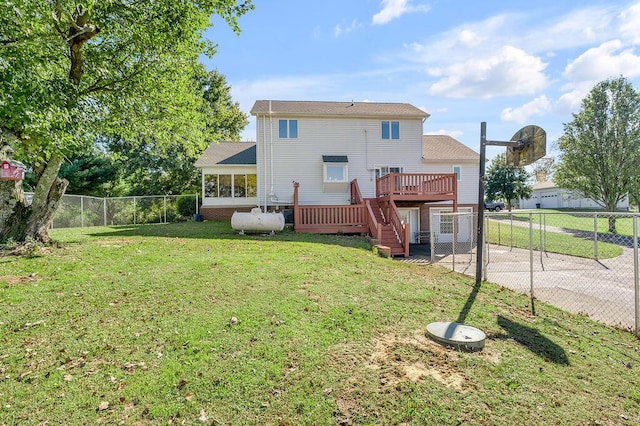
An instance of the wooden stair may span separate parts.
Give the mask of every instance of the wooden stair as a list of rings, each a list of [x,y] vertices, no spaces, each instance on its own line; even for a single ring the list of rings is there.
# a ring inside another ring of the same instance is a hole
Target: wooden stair
[[[391,256],[398,255],[404,255],[404,249],[393,227],[385,218],[377,200],[374,198],[369,199],[371,208],[378,223],[382,225],[382,236],[380,241],[378,241],[378,245],[383,246],[388,248]]]

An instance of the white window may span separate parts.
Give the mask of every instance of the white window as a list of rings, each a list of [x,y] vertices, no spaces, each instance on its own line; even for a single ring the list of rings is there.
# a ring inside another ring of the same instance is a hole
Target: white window
[[[348,178],[348,167],[346,163],[324,163],[324,181],[332,183],[335,182],[347,182]]]
[[[459,181],[461,180],[461,167],[456,165],[454,165],[453,168],[453,173],[457,174],[456,175],[456,180]]]
[[[380,166],[375,168],[376,179],[386,175],[390,173],[403,173],[403,167],[401,166]]]
[[[323,179],[325,183],[337,183],[348,182],[348,158],[344,155],[323,155]]]

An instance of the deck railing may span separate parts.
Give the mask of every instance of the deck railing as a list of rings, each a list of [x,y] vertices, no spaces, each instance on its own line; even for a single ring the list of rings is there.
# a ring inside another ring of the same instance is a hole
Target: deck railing
[[[348,233],[360,232],[366,234],[369,230],[367,216],[367,211],[365,205],[361,204],[359,205],[319,205],[309,206],[299,205],[295,208],[297,219],[295,226],[296,230],[303,232],[307,231],[333,233],[337,232]]]
[[[369,215],[366,206],[363,202],[358,204],[346,205],[300,205],[298,202],[298,193],[299,183],[294,182],[294,228],[299,232],[336,233],[365,233],[369,232]],[[352,182],[351,187],[352,194],[351,195],[352,200],[361,197],[359,190],[356,183]]]
[[[456,176],[454,173],[444,174],[404,173],[391,173],[376,179],[376,193],[377,197],[397,196],[431,196],[435,195],[452,196],[456,194]]]
[[[390,222],[396,233],[399,241],[403,248],[405,257],[408,257],[409,253],[409,244],[410,240],[409,233],[409,229],[408,225],[403,222],[400,215],[395,203],[389,203],[390,218]]]

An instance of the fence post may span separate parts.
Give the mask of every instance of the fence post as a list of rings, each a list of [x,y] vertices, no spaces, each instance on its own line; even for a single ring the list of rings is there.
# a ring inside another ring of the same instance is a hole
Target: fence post
[[[530,262],[530,295],[532,303],[532,314],[536,315],[535,314],[535,310],[533,304],[534,296],[533,261],[533,213],[529,213],[529,240]]]
[[[103,199],[103,226],[107,226],[107,201],[106,197],[104,198]]]
[[[543,261],[543,219],[542,213],[539,213],[539,222],[540,220],[539,227],[539,233],[540,231],[539,240],[540,262],[542,265]]]
[[[513,247],[513,215],[510,211],[509,216],[510,214],[510,251],[512,251]]]
[[[134,225],[137,224],[136,217],[136,196],[133,196],[133,223]]]
[[[488,281],[487,274],[489,259],[489,255],[490,251],[489,249],[488,232],[488,226],[486,226],[483,230],[484,235],[483,236],[483,240],[484,242],[482,246],[485,261],[483,265],[483,271],[482,269],[483,276],[484,281]],[[488,217],[485,218],[487,225],[488,225],[488,221]]]
[[[81,228],[84,228],[84,196],[82,196],[80,197],[81,215]]]
[[[164,216],[164,222],[162,223],[167,223],[167,198],[165,194],[163,197]]]
[[[597,213],[594,213],[594,256],[595,260],[598,260],[599,255],[598,250],[598,232]]]
[[[637,215],[633,215],[633,241],[634,263],[634,277],[635,299],[635,334],[640,338],[640,290],[638,268],[638,238]]]
[[[435,263],[435,232],[433,224],[433,219],[434,215],[432,213],[430,216],[430,231],[429,229],[430,237],[429,235],[430,249],[431,263]]]
[[[452,213],[453,234],[452,247],[452,269],[455,273],[455,251],[457,239],[457,218],[456,213]]]

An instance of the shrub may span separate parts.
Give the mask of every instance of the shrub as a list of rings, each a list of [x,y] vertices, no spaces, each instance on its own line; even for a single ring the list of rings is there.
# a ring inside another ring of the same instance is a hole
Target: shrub
[[[195,205],[196,201],[196,197],[193,195],[182,195],[177,198],[176,203],[176,208],[179,214],[185,217],[190,217],[196,213],[196,207]]]

